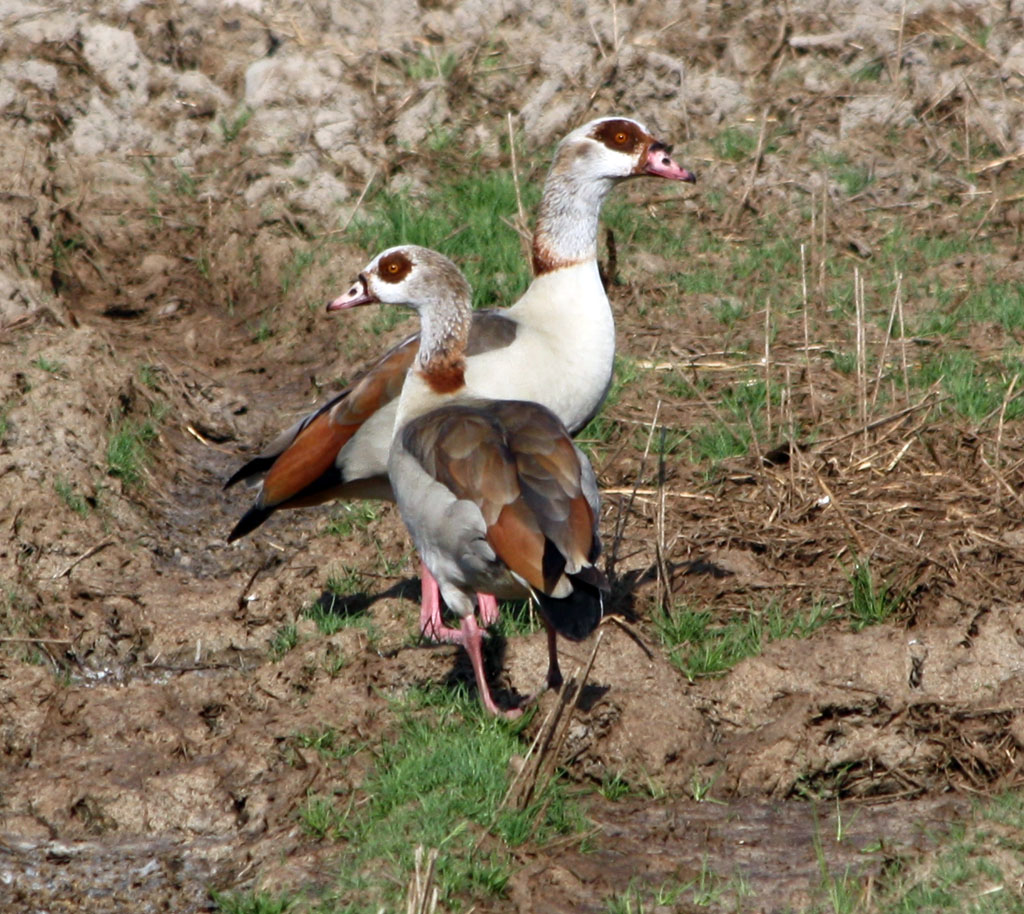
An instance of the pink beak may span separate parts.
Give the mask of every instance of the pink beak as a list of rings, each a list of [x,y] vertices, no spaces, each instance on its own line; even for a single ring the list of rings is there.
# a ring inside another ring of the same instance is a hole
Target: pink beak
[[[642,173],[690,183],[696,183],[696,174],[678,165],[670,156],[671,147],[655,141],[649,148]]]
[[[326,308],[327,312],[349,309],[357,306],[377,303],[379,299],[368,291],[365,278],[361,275],[347,292],[327,304]]]

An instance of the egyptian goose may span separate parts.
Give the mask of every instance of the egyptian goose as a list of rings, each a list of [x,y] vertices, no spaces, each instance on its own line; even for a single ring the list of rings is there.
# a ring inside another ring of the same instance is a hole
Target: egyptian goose
[[[645,175],[694,183],[694,175],[671,160],[670,147],[656,140],[644,126],[630,118],[613,117],[594,120],[568,134],[558,146],[543,191],[532,248],[533,281],[522,297],[509,309],[474,312],[465,354],[472,388],[487,397],[536,401],[550,408],[573,433],[582,428],[597,411],[610,386],[614,354],[614,321],[597,265],[598,218],[605,196],[622,179]],[[278,509],[320,504],[338,497],[392,498],[385,472],[398,394],[418,349],[419,335],[413,335],[393,348],[347,389],[280,435],[266,450],[240,468],[224,487],[265,474],[256,500],[227,537],[230,543],[253,530]],[[458,632],[442,627],[437,588],[424,565],[421,630],[437,640],[458,640]],[[493,620],[498,609],[485,599],[480,607],[485,624]]]
[[[452,261],[434,251],[413,245],[389,248],[369,263],[348,292],[327,305],[330,311],[379,302],[408,305],[418,311],[421,323],[420,348],[400,395],[387,471],[401,515],[423,560],[436,581],[446,604],[461,617],[461,639],[470,657],[484,707],[500,715],[485,680],[480,630],[474,618],[474,593],[535,599],[548,634],[549,662],[547,685],[557,687],[563,682],[557,659],[556,631],[577,641],[588,636],[601,620],[604,577],[594,565],[599,553],[597,484],[589,461],[575,446],[565,426],[552,411],[538,403],[480,397],[466,353],[472,319],[470,287]],[[516,717],[522,711],[513,708],[505,716]]]

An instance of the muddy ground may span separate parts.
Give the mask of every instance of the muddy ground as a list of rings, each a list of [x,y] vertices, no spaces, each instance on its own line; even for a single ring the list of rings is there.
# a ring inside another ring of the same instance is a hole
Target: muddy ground
[[[592,115],[631,113],[677,144],[675,157],[701,174],[695,191],[635,181],[615,194],[663,226],[694,224],[723,245],[669,256],[619,236],[613,300],[621,350],[637,371],[608,412],[613,431],[594,447],[606,503],[603,528],[617,591],[603,642],[563,753],[568,778],[588,786],[616,776],[657,796],[614,803],[593,796],[594,850],[529,849],[507,895],[477,911],[599,911],[638,867],[660,878],[686,878],[708,860],[725,874],[743,867],[756,891],[742,909],[776,911],[809,904],[821,878],[814,836],[834,826],[835,797],[859,808],[857,846],[826,846],[829,864],[880,868],[884,855],[856,851],[884,835],[901,854],[924,840],[924,825],[951,820],[971,797],[1020,785],[1024,744],[1023,429],[1006,402],[982,419],[965,419],[942,390],[895,393],[900,372],[938,343],[990,358],[1020,345],[1020,330],[982,321],[963,339],[914,338],[882,344],[891,291],[871,289],[867,345],[885,367],[884,380],[838,369],[835,352],[855,352],[854,320],[827,304],[834,272],[886,257],[883,241],[897,215],[909,232],[973,242],[936,268],[933,294],[907,298],[907,319],[936,307],[940,288],[964,295],[993,277],[1019,282],[1024,9],[1019,3],[590,4],[547,2],[212,3],[132,0],[83,4],[0,2],[0,110],[3,114],[0,282],[0,910],[208,910],[208,888],[306,887],[327,881],[337,849],[303,835],[295,815],[308,792],[346,775],[295,747],[295,733],[331,726],[344,738],[377,739],[395,727],[388,699],[412,685],[468,678],[457,649],[420,645],[413,636],[417,590],[408,540],[390,505],[346,538],[327,531],[331,507],[283,514],[237,545],[223,541],[248,499],[220,486],[242,459],[343,383],[406,327],[375,334],[370,316],[354,315],[343,329],[320,310],[373,252],[347,230],[385,185],[424,194],[453,155],[482,168],[509,169],[507,112],[519,134],[522,179],[541,182],[553,140]],[[663,604],[710,607],[723,621],[774,603],[787,615],[828,607],[836,617],[809,637],[778,639],[725,675],[688,680],[661,648],[654,622]],[[720,390],[751,376],[752,365],[788,390],[748,453],[711,469],[679,451],[644,457],[649,426],[681,431],[714,419]],[[800,265],[784,267],[765,368],[765,290],[681,293],[665,276],[691,267],[732,272],[737,253],[767,248],[779,233],[806,239],[806,307]],[[325,637],[303,613],[340,565],[356,569],[377,638],[353,627]],[[892,619],[854,631],[847,614],[851,569],[863,558],[900,599]],[[543,634],[509,639],[494,669],[500,699],[527,692],[545,669]],[[135,480],[110,471],[108,439],[126,421],[151,428],[150,455]],[[871,173],[863,189],[830,177],[822,162],[848,162]],[[717,139],[732,129],[758,140],[738,157]],[[299,644],[278,658],[273,639],[294,622]],[[589,657],[588,644],[566,648],[568,670]],[[694,783],[707,784],[721,805],[693,801]],[[438,135],[458,140],[436,153]]]

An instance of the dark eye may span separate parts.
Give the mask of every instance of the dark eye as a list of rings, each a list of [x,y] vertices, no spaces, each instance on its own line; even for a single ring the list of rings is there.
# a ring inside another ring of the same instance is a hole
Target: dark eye
[[[618,131],[614,136],[614,142],[618,145],[623,146],[627,144],[629,137],[627,133],[623,131]]]
[[[398,263],[394,261],[389,261],[385,267],[386,270],[389,274],[394,275],[398,273],[400,268]]]

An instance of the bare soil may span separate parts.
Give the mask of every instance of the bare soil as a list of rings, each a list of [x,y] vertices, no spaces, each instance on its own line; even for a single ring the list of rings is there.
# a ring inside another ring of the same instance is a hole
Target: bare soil
[[[589,787],[616,775],[654,796],[611,803],[592,795],[593,852],[529,847],[508,894],[477,911],[597,911],[633,877],[688,880],[706,860],[717,873],[744,872],[756,890],[742,910],[792,910],[814,899],[821,860],[878,871],[886,855],[857,852],[883,835],[891,854],[911,853],[973,796],[1021,785],[1024,754],[1024,517],[1021,425],[996,413],[973,423],[950,410],[940,391],[872,403],[856,374],[837,371],[830,353],[852,350],[852,323],[825,305],[826,263],[878,259],[894,213],[910,231],[945,239],[972,233],[979,249],[945,261],[934,287],[968,291],[992,277],[1021,282],[1019,180],[1024,144],[1024,11],[1009,3],[881,4],[726,4],[409,3],[97,2],[76,7],[0,2],[0,110],[3,114],[0,285],[0,911],[207,911],[209,888],[288,888],[328,883],[339,849],[304,836],[295,817],[309,791],[360,781],[365,760],[329,767],[294,736],[330,725],[342,738],[385,739],[396,724],[387,699],[412,685],[472,679],[460,651],[415,642],[415,562],[393,507],[344,541],[324,531],[330,508],[289,512],[233,547],[223,541],[248,500],[220,486],[242,459],[343,383],[404,329],[374,335],[367,315],[332,323],[319,308],[370,256],[343,231],[373,182],[424,189],[442,172],[429,144],[438,129],[458,131],[460,155],[484,151],[475,167],[510,168],[502,142],[511,110],[530,155],[522,179],[542,181],[550,142],[590,115],[631,113],[677,144],[676,157],[701,173],[697,193],[639,182],[615,192],[658,224],[700,223],[726,245],[691,255],[704,268],[733,271],[736,251],[769,246],[764,225],[807,238],[808,311],[797,269],[775,309],[768,372],[791,391],[769,434],[716,471],[678,455],[644,455],[650,425],[679,431],[709,422],[719,390],[764,362],[765,303],[726,326],[718,293],[680,295],[663,276],[688,267],[619,237],[613,298],[621,352],[642,370],[608,411],[616,430],[597,450],[615,595],[602,645],[563,751],[567,777]],[[844,614],[806,639],[777,640],[721,677],[687,680],[659,646],[654,622],[663,604],[684,601],[727,617],[776,602],[788,613],[849,602],[851,568],[859,556],[902,597],[896,618],[855,632]],[[380,637],[352,628],[324,637],[303,614],[339,564],[364,570],[362,604]],[[499,701],[528,692],[546,668],[543,634],[509,639],[494,671]],[[151,420],[158,435],[135,486],[108,471],[110,429]],[[728,126],[759,136],[763,124],[786,126],[776,141],[737,161],[712,142]],[[870,188],[846,195],[820,166],[823,153],[870,169]],[[1019,333],[988,323],[954,345],[984,356],[1020,343]],[[858,810],[851,844],[814,842],[835,827],[836,798]],[[295,622],[300,643],[278,659],[270,651],[276,632]],[[445,79],[411,64],[453,57]],[[678,379],[708,382],[701,395],[674,396]],[[587,644],[565,648],[568,671],[590,656]],[[691,800],[694,783],[711,783],[716,804]],[[911,367],[935,340],[906,340]],[[937,307],[925,296],[907,303],[908,315]],[[884,334],[870,323],[867,345],[879,352]],[[406,560],[396,572],[382,570],[381,555]]]

